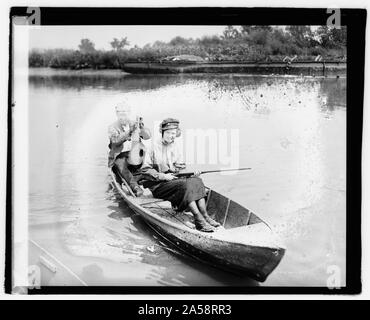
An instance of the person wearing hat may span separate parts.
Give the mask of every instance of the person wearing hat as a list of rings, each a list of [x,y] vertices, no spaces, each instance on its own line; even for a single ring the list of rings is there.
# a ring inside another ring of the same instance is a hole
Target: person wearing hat
[[[139,181],[144,187],[150,189],[154,197],[170,201],[173,207],[178,211],[190,210],[194,217],[196,229],[205,232],[210,232],[214,231],[214,227],[220,226],[220,224],[211,218],[207,213],[205,201],[206,193],[204,185],[201,179],[197,175],[189,178],[177,178],[174,174],[185,168],[180,148],[176,143],[176,138],[180,136],[181,132],[178,119],[166,118],[160,125],[161,138],[153,144],[151,149],[147,151],[141,171],[141,177]]]
[[[137,172],[141,165],[135,166],[129,165],[127,160],[130,152],[130,141],[132,133],[137,129],[137,123],[131,120],[131,107],[126,103],[121,103],[115,107],[117,120],[108,127],[108,134],[110,142],[109,145],[108,166],[114,170],[118,170],[119,172],[129,185],[135,194],[138,196],[142,195],[143,191],[136,181],[138,177]],[[147,140],[151,138],[151,133],[143,124],[142,118],[140,118],[139,125],[140,132],[139,133],[141,139]],[[134,172],[134,176],[132,172]]]

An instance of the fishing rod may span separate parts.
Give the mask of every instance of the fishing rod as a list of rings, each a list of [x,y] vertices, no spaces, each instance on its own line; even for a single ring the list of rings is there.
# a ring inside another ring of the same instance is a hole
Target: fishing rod
[[[200,171],[200,174],[213,173],[223,172],[230,171],[238,171],[249,170],[253,169],[249,167],[245,167],[243,168],[223,169],[212,170]],[[193,172],[175,173],[174,175],[177,177],[189,177],[194,175],[195,174],[194,170]]]

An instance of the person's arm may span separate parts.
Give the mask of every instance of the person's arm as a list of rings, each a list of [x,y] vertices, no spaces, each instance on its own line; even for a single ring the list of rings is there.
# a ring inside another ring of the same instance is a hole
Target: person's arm
[[[143,140],[147,140],[151,138],[151,134],[150,130],[146,127],[145,126],[143,122],[143,118],[140,118],[139,124],[140,132],[140,136]]]
[[[160,172],[153,168],[153,153],[151,149],[148,149],[145,155],[143,164],[141,170],[140,170],[142,175],[146,176],[150,179],[156,181],[169,181],[177,178],[171,174],[167,174]]]
[[[109,126],[108,130],[108,134],[110,141],[112,144],[117,146],[120,145],[124,142],[129,139],[130,135],[130,132],[120,132],[115,128],[113,126]]]
[[[151,133],[149,129],[145,127],[143,127],[142,129],[141,127],[140,136],[143,140],[147,140],[151,138]]]
[[[171,173],[163,173],[159,172],[153,168],[148,168],[148,167],[146,168],[142,168],[141,170],[143,175],[149,176],[152,179],[150,180],[159,181],[170,181],[176,179],[177,179],[177,177]]]

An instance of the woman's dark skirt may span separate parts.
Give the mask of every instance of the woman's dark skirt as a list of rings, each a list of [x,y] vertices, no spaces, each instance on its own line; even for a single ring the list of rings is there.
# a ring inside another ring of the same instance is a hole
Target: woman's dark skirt
[[[154,197],[170,201],[173,206],[177,208],[178,211],[184,211],[188,206],[190,202],[199,200],[207,195],[206,194],[205,187],[202,181],[199,177],[192,177],[190,178],[183,178],[170,181],[162,181],[155,185],[149,188],[151,191]]]

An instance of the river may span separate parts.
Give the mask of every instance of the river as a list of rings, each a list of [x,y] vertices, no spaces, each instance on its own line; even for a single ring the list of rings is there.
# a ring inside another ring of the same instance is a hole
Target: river
[[[346,241],[346,79],[274,76],[212,75],[131,75],[118,72],[60,72],[47,69],[30,70],[29,81],[29,231],[30,237],[64,263],[89,285],[208,286],[326,286],[332,265],[340,270],[341,284],[345,286]],[[265,282],[261,284],[226,273],[200,263],[181,254],[158,238],[121,200],[117,192],[111,186],[106,167],[108,147],[107,126],[115,120],[114,105],[123,100],[131,104],[137,114],[143,116],[145,124],[156,134],[158,128],[154,125],[167,116],[181,120],[184,141],[195,130],[203,130],[213,136],[219,149],[223,146],[226,154],[206,152],[205,159],[192,160],[189,156],[190,167],[198,169],[239,166],[251,167],[251,170],[229,175],[211,174],[202,176],[205,184],[226,195],[255,212],[270,225],[285,243],[287,250],[281,263]]]

